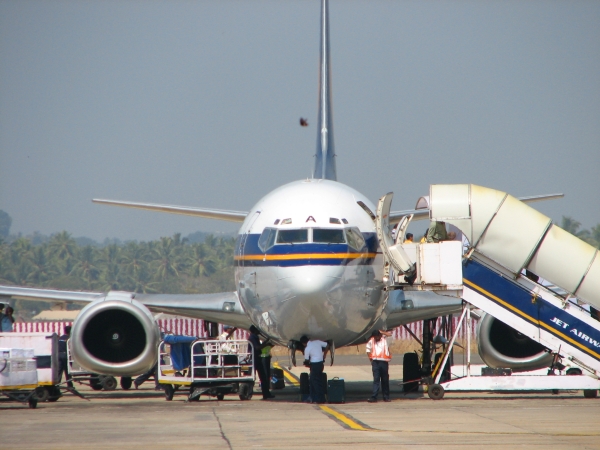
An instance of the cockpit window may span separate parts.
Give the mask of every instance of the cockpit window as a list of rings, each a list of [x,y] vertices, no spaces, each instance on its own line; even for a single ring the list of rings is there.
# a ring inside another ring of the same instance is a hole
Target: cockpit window
[[[276,242],[278,244],[285,244],[304,243],[308,242],[308,229],[303,229],[281,230],[281,228],[278,232]]]
[[[350,228],[346,228],[345,231],[349,246],[353,248],[358,251],[361,251],[365,245],[365,241],[363,236],[359,229],[355,227]]]
[[[341,244],[345,243],[344,233],[344,229],[322,229],[315,228],[313,231],[313,242],[318,243]]]
[[[266,252],[269,249],[274,245],[275,238],[277,231],[275,228],[265,228],[262,233],[259,239],[258,244],[259,247],[262,252]]]

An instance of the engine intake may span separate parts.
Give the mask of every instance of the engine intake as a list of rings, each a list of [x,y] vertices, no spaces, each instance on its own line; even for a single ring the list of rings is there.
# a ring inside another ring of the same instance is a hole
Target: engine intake
[[[511,368],[514,372],[534,370],[549,367],[554,359],[545,347],[488,314],[485,314],[478,324],[478,350],[482,360],[491,368]]]
[[[158,328],[150,311],[142,304],[132,299],[132,293],[116,292],[110,292],[105,299],[96,301],[83,308],[74,323],[71,335],[71,349],[73,358],[79,365],[93,373],[107,374],[121,376],[130,376],[146,372],[156,363],[158,354],[157,349],[160,339]]]

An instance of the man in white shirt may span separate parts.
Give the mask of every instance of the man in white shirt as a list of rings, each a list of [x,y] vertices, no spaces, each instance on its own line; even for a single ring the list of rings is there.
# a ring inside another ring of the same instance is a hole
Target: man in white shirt
[[[389,337],[392,333],[385,331],[374,330],[371,338],[367,343],[366,348],[366,352],[371,360],[373,376],[373,390],[372,395],[367,401],[371,403],[377,402],[377,397],[381,389],[384,402],[390,402],[389,379],[389,363],[391,356],[386,340],[383,336]]]
[[[305,362],[308,362],[310,367],[310,376],[309,380],[310,390],[310,397],[308,402],[313,403],[325,403],[324,390],[322,376],[324,368],[324,359],[326,355],[328,345],[326,342],[319,340],[309,340],[307,336],[302,336],[300,341],[305,347],[304,358],[305,356]]]

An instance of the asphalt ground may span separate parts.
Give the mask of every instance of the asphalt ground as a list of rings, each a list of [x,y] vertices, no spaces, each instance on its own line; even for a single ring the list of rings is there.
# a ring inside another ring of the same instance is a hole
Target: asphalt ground
[[[402,374],[402,365],[390,365],[392,403],[366,403],[372,384],[369,362],[359,365],[326,367],[327,376],[344,378],[346,385],[346,403],[321,405],[299,403],[299,387],[294,387],[293,379],[306,369],[294,367],[284,390],[274,391],[276,399],[263,402],[257,390],[251,401],[240,401],[237,396],[229,395],[222,401],[202,397],[199,402],[187,402],[185,395],[177,395],[169,403],[161,392],[155,392],[152,380],[136,390],[104,392],[78,386],[88,401],[68,394],[54,403],[40,403],[36,409],[29,409],[27,405],[0,399],[0,449],[39,449],[71,448],[84,449],[172,449],[203,448],[222,449],[273,448],[277,449],[300,448],[417,448],[421,449],[510,448],[516,447],[529,449],[556,448],[600,449],[600,399],[585,399],[581,392],[518,394],[485,394],[447,393],[443,400],[433,401],[422,393],[404,394],[398,384]]]

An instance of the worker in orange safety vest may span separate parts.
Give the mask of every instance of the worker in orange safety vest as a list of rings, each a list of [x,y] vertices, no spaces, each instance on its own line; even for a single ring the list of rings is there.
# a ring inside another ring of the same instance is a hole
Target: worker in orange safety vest
[[[366,346],[366,351],[371,361],[373,376],[373,388],[372,395],[368,400],[369,404],[377,402],[377,397],[381,389],[384,402],[391,401],[390,397],[389,382],[389,362],[392,358],[388,346],[387,341],[383,336],[389,337],[392,333],[385,331],[374,330],[372,336]]]

